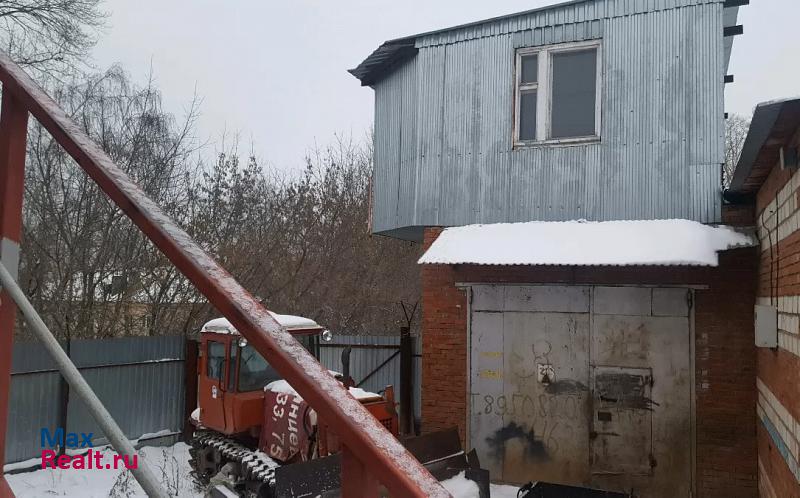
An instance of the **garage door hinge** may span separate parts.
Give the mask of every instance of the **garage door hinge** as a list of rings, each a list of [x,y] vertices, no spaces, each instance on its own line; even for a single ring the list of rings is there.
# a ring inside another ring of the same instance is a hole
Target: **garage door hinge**
[[[690,290],[688,290],[686,296],[687,305],[690,310],[692,309],[693,305],[693,292]]]

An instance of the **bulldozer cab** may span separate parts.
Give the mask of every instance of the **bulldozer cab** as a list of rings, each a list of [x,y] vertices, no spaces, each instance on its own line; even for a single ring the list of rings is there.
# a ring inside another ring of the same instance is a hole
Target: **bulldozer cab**
[[[200,360],[198,364],[198,385],[199,423],[203,426],[228,435],[247,433],[256,438],[263,419],[264,386],[273,381],[282,379],[277,372],[238,332],[226,318],[219,318],[207,322],[201,330]],[[324,329],[312,320],[297,316],[272,314],[274,318],[300,341],[315,357],[319,358],[319,341]]]

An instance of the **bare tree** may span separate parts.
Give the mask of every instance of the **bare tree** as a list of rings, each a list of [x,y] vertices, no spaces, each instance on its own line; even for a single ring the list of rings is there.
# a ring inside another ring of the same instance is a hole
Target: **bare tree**
[[[732,179],[732,176],[741,153],[750,125],[750,118],[736,114],[731,114],[725,122],[725,163],[723,169],[723,189],[728,188]]]
[[[102,337],[146,331],[157,324],[144,318],[162,305],[170,307],[192,299],[186,284],[176,280],[167,262],[38,123],[31,126],[26,181],[23,244],[20,280],[34,304],[59,336],[67,340],[76,337]],[[181,124],[162,110],[159,94],[151,85],[140,89],[132,87],[123,71],[113,69],[82,84],[65,86],[56,92],[56,98],[93,139],[158,203],[180,221],[185,221],[188,184],[199,166],[191,160],[194,149],[191,130],[194,119],[194,109]],[[164,319],[160,326],[172,327],[176,324]]]
[[[159,93],[151,85],[135,89],[121,70],[114,69],[78,85],[64,86],[56,94],[57,99],[85,130],[158,203],[271,310],[306,315],[341,333],[395,333],[405,321],[399,303],[418,301],[417,245],[368,234],[367,229],[372,153],[368,143],[340,139],[327,148],[315,150],[307,158],[305,171],[291,178],[261,167],[256,157],[241,158],[235,147],[219,154],[209,166],[194,159],[196,150],[191,134],[194,110],[180,124],[161,108]],[[30,134],[25,203],[21,282],[37,309],[61,339],[188,333],[198,328],[204,319],[217,314],[174,267],[131,224],[39,124],[33,124]]]
[[[72,73],[79,63],[85,61],[89,50],[95,45],[97,31],[104,26],[107,14],[100,9],[101,0],[0,0],[0,46],[13,60],[40,75],[61,76]]]
[[[260,167],[256,158],[250,157],[243,165],[234,151],[219,155],[217,162],[196,186],[191,233],[207,243],[207,248],[255,295],[270,309],[278,312],[307,315],[334,330],[344,333],[395,333],[404,321],[399,302],[417,302],[419,294],[417,263],[419,249],[416,245],[368,234],[366,221],[369,211],[369,179],[373,166],[370,146],[349,140],[338,139],[332,146],[314,151],[306,158],[307,167],[300,177],[288,179]]]

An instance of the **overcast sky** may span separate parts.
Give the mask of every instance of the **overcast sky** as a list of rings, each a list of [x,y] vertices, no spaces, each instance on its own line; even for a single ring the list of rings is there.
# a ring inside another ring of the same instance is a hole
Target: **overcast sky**
[[[167,108],[180,117],[196,91],[202,99],[198,136],[218,149],[222,133],[237,134],[247,151],[252,141],[259,156],[284,171],[298,169],[308,148],[330,143],[338,132],[360,138],[370,129],[373,117],[373,91],[360,85],[346,70],[355,66],[384,40],[555,3],[551,0],[461,1],[384,0],[288,1],[239,0],[106,0],[105,8],[110,14],[109,27],[102,33],[93,55],[100,69],[119,62],[135,80],[144,83],[151,67]],[[749,114],[757,102],[800,94],[800,69],[797,36],[800,0],[754,0],[753,5],[740,8],[739,23],[744,25],[744,35],[736,38],[730,72],[735,75],[735,83],[727,85],[726,106],[729,112]]]

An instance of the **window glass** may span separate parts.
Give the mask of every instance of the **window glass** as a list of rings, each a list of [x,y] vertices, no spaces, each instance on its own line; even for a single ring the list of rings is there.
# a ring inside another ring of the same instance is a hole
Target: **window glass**
[[[520,94],[519,139],[523,141],[536,139],[536,124],[537,102],[537,91],[527,91]]]
[[[278,372],[251,346],[249,344],[239,349],[239,375],[238,392],[247,392],[261,389],[269,383],[282,378]],[[317,343],[317,336],[310,336],[305,335],[294,337],[313,354],[318,357],[314,350]]]
[[[578,137],[595,135],[596,89],[597,53],[596,49],[560,53],[556,52],[552,54],[552,95],[551,138],[559,138]]]
[[[520,84],[533,83],[538,81],[538,55],[521,56],[521,77]]]
[[[314,357],[319,358],[319,335],[315,334],[309,335],[300,335],[295,337]]]
[[[207,344],[208,359],[207,360],[207,370],[206,374],[209,378],[222,381],[224,377],[225,355],[225,345],[219,342],[209,341]]]
[[[229,365],[230,370],[228,380],[228,390],[233,391],[236,384],[236,376],[235,367],[237,364],[237,353],[239,348],[232,344],[231,349],[231,360]]]
[[[239,371],[239,380],[238,391],[243,392],[261,389],[267,384],[281,378],[277,371],[249,344],[241,348],[240,354]]]

